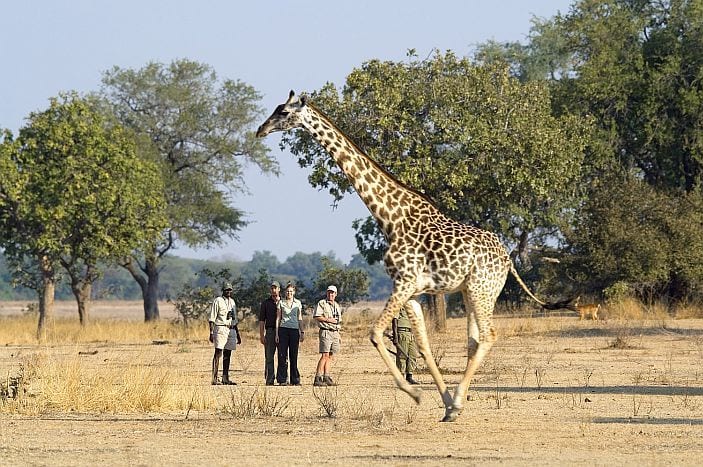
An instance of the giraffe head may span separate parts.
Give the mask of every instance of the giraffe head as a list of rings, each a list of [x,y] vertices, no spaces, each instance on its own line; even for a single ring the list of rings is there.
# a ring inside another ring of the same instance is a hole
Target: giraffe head
[[[271,115],[258,129],[256,133],[256,137],[264,137],[273,132],[280,131],[284,131],[302,127],[303,121],[302,114],[306,106],[306,97],[302,96],[299,98],[295,97],[295,93],[291,90],[288,98],[286,102],[277,106]]]

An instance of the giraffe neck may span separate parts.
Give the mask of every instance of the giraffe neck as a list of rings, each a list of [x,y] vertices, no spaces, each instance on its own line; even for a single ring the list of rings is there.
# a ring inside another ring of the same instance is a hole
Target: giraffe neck
[[[325,149],[337,163],[378,223],[382,231],[389,237],[394,217],[392,207],[418,203],[432,205],[420,195],[405,186],[374,161],[360,149],[327,117],[312,105],[308,104],[310,112],[303,122],[304,127]]]

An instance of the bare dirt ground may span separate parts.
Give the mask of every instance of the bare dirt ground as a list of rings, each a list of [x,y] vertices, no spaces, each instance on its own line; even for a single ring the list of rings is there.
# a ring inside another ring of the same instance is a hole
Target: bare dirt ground
[[[37,415],[0,414],[0,465],[192,465],[273,464],[294,465],[318,463],[372,465],[701,465],[703,461],[703,320],[581,321],[572,316],[526,318],[498,317],[499,339],[477,374],[462,414],[455,423],[440,423],[444,408],[428,374],[418,371],[424,394],[419,406],[397,388],[363,330],[347,329],[334,367],[339,386],[314,393],[311,384],[317,357],[314,331],[302,345],[300,361],[303,387],[263,387],[263,351],[254,333],[247,333],[235,356],[233,377],[239,386],[209,386],[209,369],[212,351],[206,340],[189,343],[186,352],[182,343],[125,345],[94,343],[46,348],[0,344],[0,376],[12,372],[18,356],[40,350],[69,355],[85,350],[86,365],[119,365],[138,357],[178,368],[184,374],[180,384],[210,393],[220,402],[213,410],[119,414],[45,412]],[[456,385],[465,366],[466,320],[449,319],[449,332],[433,334],[433,347],[448,384]],[[280,409],[278,415],[237,417],[232,409],[255,392],[266,395]],[[118,315],[140,318],[139,305],[125,303]],[[325,407],[334,409],[335,418],[327,417]]]

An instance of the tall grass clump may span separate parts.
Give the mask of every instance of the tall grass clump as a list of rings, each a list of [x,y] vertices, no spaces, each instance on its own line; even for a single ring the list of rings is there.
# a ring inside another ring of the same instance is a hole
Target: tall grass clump
[[[646,305],[638,299],[631,297],[625,297],[615,301],[609,302],[607,306],[607,315],[609,319],[634,320],[661,319],[666,319],[671,317],[667,306],[661,303],[654,303],[650,305]]]
[[[28,375],[24,376],[22,397],[6,398],[1,401],[0,411],[8,413],[29,413],[33,414],[49,412],[109,413],[139,413],[210,409],[214,404],[214,400],[202,387],[178,385],[180,374],[165,365],[136,358],[125,367],[108,364],[90,368],[79,357],[70,357],[63,360],[41,354],[39,358],[34,356],[20,366],[20,374],[27,374],[25,368],[32,368]]]
[[[222,412],[231,416],[237,419],[250,419],[256,416],[269,417],[283,417],[291,403],[291,398],[287,396],[271,391],[266,388],[260,390],[257,386],[253,392],[248,393],[243,389],[231,389],[229,400],[224,405]]]
[[[165,320],[147,323],[139,321],[117,320],[95,320],[82,327],[76,319],[62,318],[49,319],[46,325],[46,334],[43,343],[49,345],[55,344],[90,343],[94,342],[115,343],[139,343],[150,342],[154,340],[196,340],[206,338],[208,334],[206,323],[197,323],[191,326],[187,327]],[[0,317],[0,341],[10,345],[33,344],[37,343],[36,334],[36,317],[28,314]]]

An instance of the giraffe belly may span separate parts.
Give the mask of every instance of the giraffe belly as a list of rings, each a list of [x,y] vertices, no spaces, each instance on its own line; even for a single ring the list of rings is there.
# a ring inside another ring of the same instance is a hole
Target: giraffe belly
[[[425,272],[418,275],[416,281],[418,293],[425,293],[442,292],[451,293],[461,290],[463,286],[465,276],[455,276],[454,280],[447,280],[448,278],[446,274],[444,275],[436,273]]]

